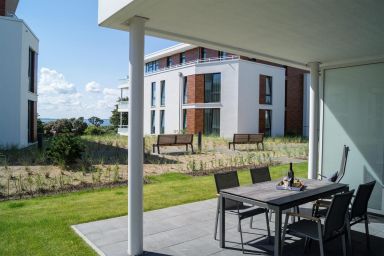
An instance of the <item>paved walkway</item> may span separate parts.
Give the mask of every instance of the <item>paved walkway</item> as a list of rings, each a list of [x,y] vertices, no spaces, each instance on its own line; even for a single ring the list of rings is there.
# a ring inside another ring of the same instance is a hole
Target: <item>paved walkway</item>
[[[236,227],[237,217],[227,215],[226,246],[231,248],[221,249],[217,241],[213,239],[213,230],[217,199],[202,201],[144,213],[144,243],[145,255],[196,255],[200,256],[209,255],[242,255],[239,234]],[[127,255],[127,216],[82,224],[74,225],[73,229],[100,255],[117,256]],[[371,251],[367,253],[365,245],[365,235],[357,231],[364,230],[364,226],[359,224],[353,227],[354,231],[352,235],[354,255],[384,255],[384,218],[372,217],[370,226],[371,238]],[[266,227],[264,215],[260,215],[254,219],[254,229],[249,229],[249,220],[244,220],[242,225],[244,233],[244,240],[247,244],[245,247],[249,255],[271,255],[273,246],[266,237]],[[288,236],[287,244],[284,248],[284,255],[303,255],[303,243],[301,239],[292,238]],[[330,242],[326,245],[325,251],[327,255],[342,255],[340,239]],[[318,255],[318,244],[314,242],[311,247],[309,255]],[[274,225],[271,221],[271,230],[274,230]]]

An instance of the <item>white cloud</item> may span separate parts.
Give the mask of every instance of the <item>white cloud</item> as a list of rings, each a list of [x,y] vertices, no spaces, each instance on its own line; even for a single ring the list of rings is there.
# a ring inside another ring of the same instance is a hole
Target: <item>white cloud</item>
[[[85,85],[84,90],[79,90],[74,83],[67,81],[63,74],[55,70],[47,68],[41,68],[38,87],[39,98],[38,99],[38,109],[40,117],[51,118],[61,118],[78,117],[82,116],[86,118],[93,116],[97,116],[103,118],[109,118],[113,109],[115,108],[116,102],[120,94],[120,89],[107,88],[95,81],[90,82]]]
[[[87,83],[85,87],[85,90],[88,92],[96,93],[100,93],[101,91],[100,86],[101,88],[100,84],[94,81]]]

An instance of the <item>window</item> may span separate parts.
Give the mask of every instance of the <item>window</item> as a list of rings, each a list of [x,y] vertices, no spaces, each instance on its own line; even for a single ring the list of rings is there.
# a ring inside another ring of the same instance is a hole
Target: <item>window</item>
[[[186,56],[185,52],[181,52],[183,53],[180,53],[180,64],[182,64],[186,63]]]
[[[36,91],[37,73],[37,55],[35,51],[33,51],[30,47],[29,52],[29,56],[28,71],[29,87],[29,91],[33,93],[37,92]]]
[[[183,104],[187,104],[188,102],[188,81],[187,76],[185,76],[183,82]]]
[[[183,130],[186,130],[187,128],[187,109],[183,109]]]
[[[201,56],[200,54],[201,58],[202,60],[203,58],[203,60],[207,58],[207,52],[206,48],[201,48]]]
[[[271,136],[272,120],[272,111],[270,110],[266,110],[260,109],[259,112],[259,131],[260,133],[264,133],[265,136]]]
[[[159,70],[160,66],[160,64],[158,60],[154,61],[152,61],[145,64],[145,72],[148,73],[153,72]]]
[[[221,74],[219,73],[215,73],[213,74],[205,74],[205,80],[204,97],[204,101],[205,103],[216,102],[220,102],[221,98]]]
[[[259,103],[262,104],[266,104],[271,105],[272,103],[272,77],[263,75],[260,75],[259,82]]]
[[[31,143],[36,141],[37,137],[37,121],[36,106],[36,102],[28,100],[28,142]]]
[[[218,51],[218,57],[221,58],[226,58],[227,57],[227,53],[222,51]]]
[[[172,57],[167,57],[166,61],[166,65],[167,67],[171,67],[173,64]]]
[[[151,110],[151,134],[155,134],[155,110]]]
[[[160,95],[161,93],[160,100],[160,104],[161,106],[165,106],[165,80],[162,80],[160,83]]]
[[[160,110],[160,134],[164,134],[165,127],[164,122],[164,118],[165,112],[164,110]]]
[[[204,109],[204,134],[207,135],[220,135],[220,109]]]
[[[156,84],[157,83],[153,82],[151,84],[151,106],[154,107],[155,107],[156,103]]]

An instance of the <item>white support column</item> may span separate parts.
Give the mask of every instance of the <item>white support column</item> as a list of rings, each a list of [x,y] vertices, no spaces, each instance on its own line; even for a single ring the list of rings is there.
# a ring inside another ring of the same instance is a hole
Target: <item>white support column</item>
[[[309,144],[308,167],[308,179],[317,179],[318,169],[318,161],[319,151],[318,153],[319,139],[319,62],[313,62],[308,64],[310,68],[311,78],[310,92],[309,107]]]
[[[130,91],[129,96],[130,101],[129,108],[130,117],[131,121],[128,127],[128,255],[134,256],[143,254],[143,129],[144,73],[144,40],[145,30],[144,26],[146,19],[141,17],[135,17],[130,20],[129,27],[130,34],[129,45],[129,75],[130,79],[129,84]]]

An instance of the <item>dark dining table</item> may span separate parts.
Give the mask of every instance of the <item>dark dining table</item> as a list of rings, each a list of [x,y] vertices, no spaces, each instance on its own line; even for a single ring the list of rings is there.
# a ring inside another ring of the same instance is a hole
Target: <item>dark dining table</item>
[[[348,191],[349,187],[345,184],[317,180],[305,179],[301,179],[305,186],[302,191],[278,190],[276,188],[278,181],[271,181],[242,186],[226,189],[220,191],[220,219],[220,247],[225,249],[225,200],[229,199],[268,209],[274,211],[275,215],[275,227],[274,250],[274,255],[276,256],[281,255],[282,249],[281,233],[282,229],[282,215],[283,211],[322,198],[326,198],[341,192]]]

